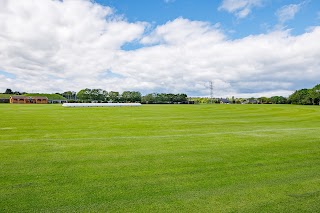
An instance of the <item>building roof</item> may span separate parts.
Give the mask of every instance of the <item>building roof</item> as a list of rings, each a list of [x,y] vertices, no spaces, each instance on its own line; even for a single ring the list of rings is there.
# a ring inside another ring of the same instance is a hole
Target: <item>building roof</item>
[[[222,102],[224,103],[228,103],[231,102],[227,99],[222,98],[218,100]]]
[[[17,99],[24,99],[28,98],[25,96],[14,95],[15,96],[10,96],[10,98]]]
[[[30,97],[33,99],[49,99],[46,97],[37,96],[35,97]]]

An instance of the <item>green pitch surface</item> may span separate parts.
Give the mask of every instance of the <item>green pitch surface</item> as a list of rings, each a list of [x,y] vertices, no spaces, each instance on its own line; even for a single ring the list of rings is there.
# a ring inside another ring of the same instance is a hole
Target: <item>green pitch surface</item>
[[[1,104],[0,109],[0,212],[291,212],[320,212],[320,106],[265,105],[145,105],[141,107],[97,108],[64,108],[59,105],[19,105]]]

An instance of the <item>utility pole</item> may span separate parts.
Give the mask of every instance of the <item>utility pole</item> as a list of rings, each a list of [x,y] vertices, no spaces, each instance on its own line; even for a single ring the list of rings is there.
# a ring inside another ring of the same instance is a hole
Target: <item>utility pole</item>
[[[210,84],[209,89],[210,87],[210,101],[212,105],[213,102],[213,82],[211,81],[208,83]]]

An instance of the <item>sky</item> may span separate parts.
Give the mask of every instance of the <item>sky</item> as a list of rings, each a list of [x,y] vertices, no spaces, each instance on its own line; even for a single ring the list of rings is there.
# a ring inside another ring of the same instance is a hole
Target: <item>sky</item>
[[[15,91],[51,93],[69,91],[78,91],[85,88],[99,88],[109,91],[140,91],[143,95],[154,92],[177,93],[185,93],[189,96],[210,96],[210,82],[213,82],[213,96],[218,97],[256,97],[280,95],[288,96],[297,89],[310,88],[320,83],[320,5],[319,0],[153,0],[25,0],[0,0],[0,93],[9,88]]]

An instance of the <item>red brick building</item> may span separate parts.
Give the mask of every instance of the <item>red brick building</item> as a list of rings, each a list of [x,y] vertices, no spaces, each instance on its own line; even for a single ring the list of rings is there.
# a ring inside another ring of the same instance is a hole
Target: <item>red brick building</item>
[[[13,104],[48,104],[48,98],[46,97],[34,97],[18,96],[10,96],[10,103]]]

